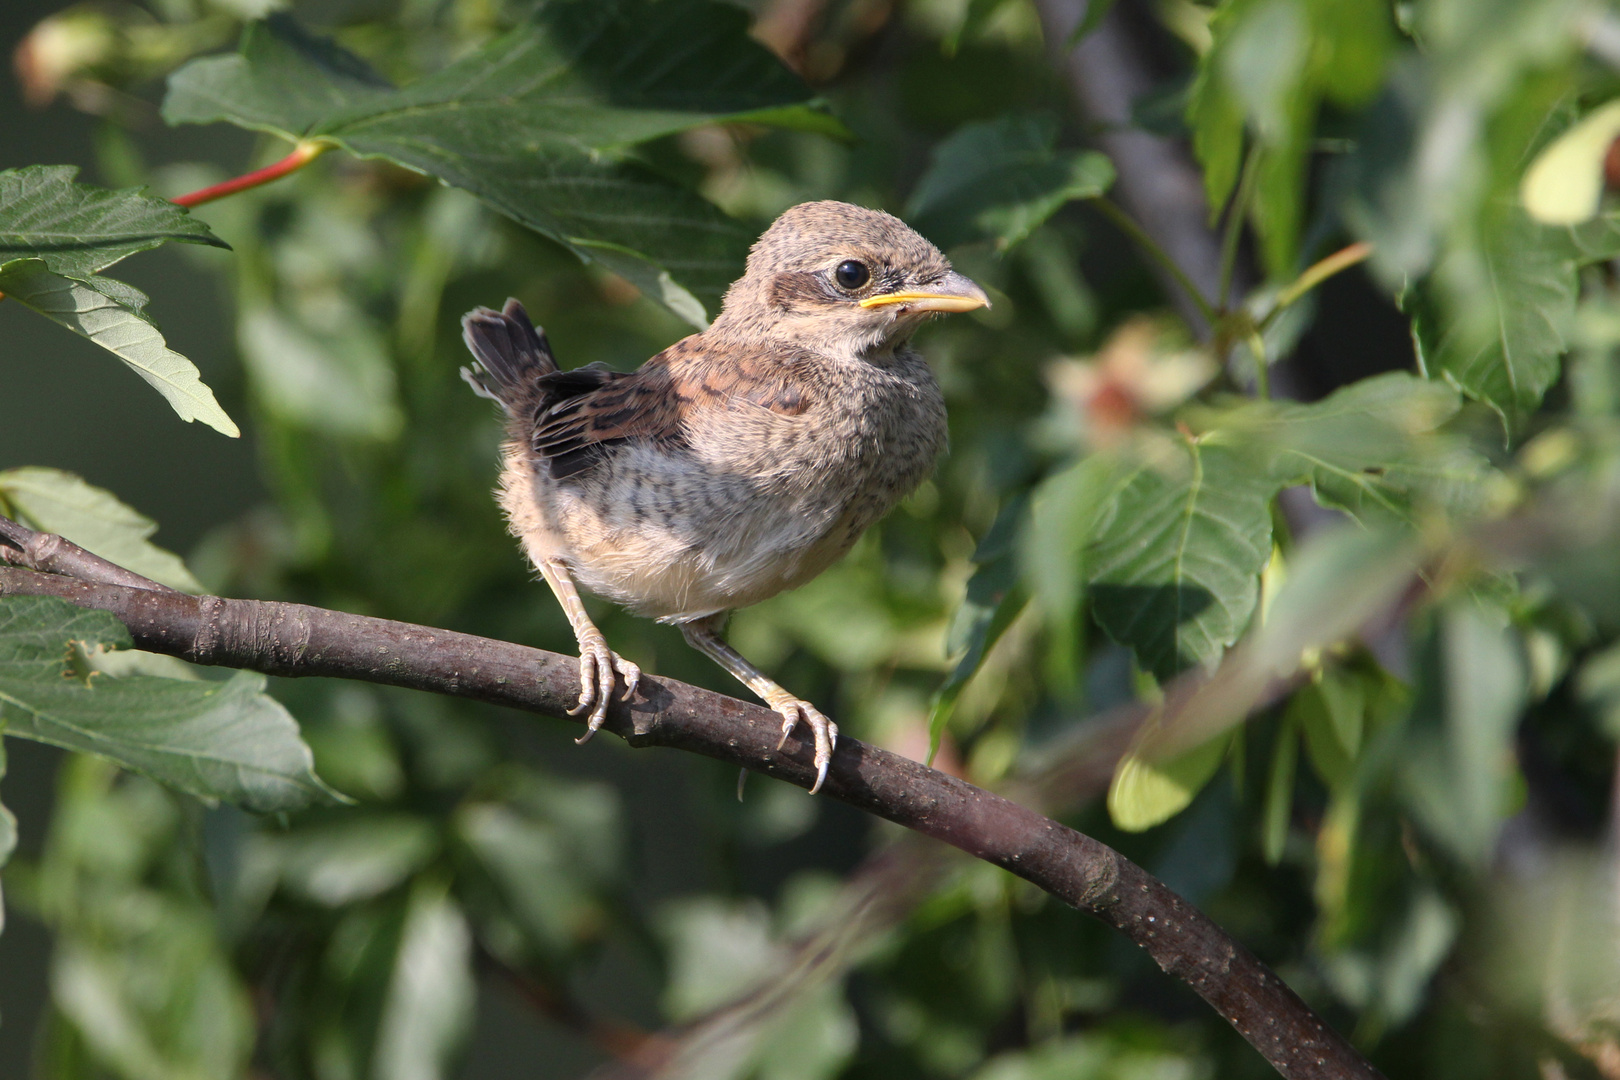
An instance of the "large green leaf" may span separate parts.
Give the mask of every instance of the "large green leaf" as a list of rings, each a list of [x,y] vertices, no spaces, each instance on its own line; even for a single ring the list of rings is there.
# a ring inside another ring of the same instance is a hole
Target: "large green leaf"
[[[78,1041],[81,1073],[130,1080],[202,1080],[243,1075],[253,1049],[254,1016],[247,990],[233,967],[208,890],[198,888],[202,840],[195,815],[186,813],[177,796],[139,778],[123,777],[110,762],[76,755],[61,765],[50,831],[21,893],[32,912],[53,931],[51,996],[58,1047],[65,1034]]]
[[[1378,89],[1393,37],[1387,6],[1379,0],[1224,0],[1212,21],[1213,47],[1201,59],[1187,110],[1196,152],[1204,167],[1207,199],[1212,215],[1219,213],[1239,176],[1246,129],[1260,150],[1252,214],[1268,272],[1284,278],[1296,270],[1307,158],[1318,108],[1324,99],[1349,107],[1363,103]]]
[[[1420,682],[1399,770],[1404,801],[1429,834],[1459,860],[1481,869],[1489,863],[1501,824],[1511,811],[1517,771],[1512,750],[1514,734],[1529,691],[1529,672],[1520,642],[1502,613],[1485,611],[1469,597],[1452,600],[1441,612],[1436,631],[1420,652]]]
[[[1472,398],[1488,404],[1510,424],[1535,407],[1557,378],[1578,293],[1575,263],[1568,255],[1569,234],[1535,224],[1520,210],[1514,207],[1486,238],[1478,251],[1456,252],[1437,269],[1450,297],[1437,330],[1420,309],[1415,338],[1426,373],[1451,380]]]
[[[186,209],[136,189],[111,191],[75,182],[76,166],[38,166],[0,171],[0,266],[17,259],[40,259],[52,273],[84,280],[130,255],[172,241],[207,244],[220,247],[228,246]]]
[[[396,90],[335,44],[312,37],[283,16],[247,28],[238,55],[197,60],[172,76],[163,114],[172,123],[230,122],[296,139],[321,139],[363,156],[384,157],[472,192],[500,211],[573,250],[582,259],[601,262],[691,321],[700,322],[741,269],[750,236],[746,229],[691,192],[622,157],[634,143],[719,120],[746,120],[830,131],[841,130],[834,120],[809,108],[810,91],[747,34],[747,16],[739,9],[702,0],[567,0],[544,5],[524,24],[438,73]]]
[[[82,609],[52,597],[0,597],[0,715],[9,734],[103,756],[205,799],[223,799],[260,812],[291,810],[331,798],[331,792],[314,774],[312,756],[287,710],[264,693],[265,678],[255,673],[239,672],[226,681],[190,681],[135,674],[117,677],[95,668],[98,652],[130,646],[128,630],[109,613]]]
[[[1163,681],[1188,666],[1211,661],[1245,629],[1257,600],[1258,576],[1272,552],[1269,501],[1281,485],[1229,449],[1188,439],[1166,442],[1125,480],[1111,501],[1085,558],[1095,617],[1112,638],[1132,647],[1143,666]]]
[[[919,181],[906,212],[909,221],[942,248],[973,240],[992,240],[1000,251],[1017,245],[1068,201],[1102,195],[1114,181],[1114,167],[1106,156],[1093,151],[1060,151],[1056,149],[1057,123],[1050,115],[1005,117],[965,126],[934,149],[930,168]]]
[[[152,543],[149,538],[157,529],[156,523],[118,500],[115,496],[68,472],[42,467],[26,467],[0,471],[0,507],[37,530],[59,534],[99,556],[160,583],[189,592],[204,591],[178,556]]]
[[[1194,426],[1206,429],[1209,443],[1230,447],[1283,486],[1309,482],[1320,503],[1346,510],[1366,522],[1382,516],[1412,521],[1421,506],[1434,506],[1465,514],[1487,495],[1488,462],[1460,441],[1436,431],[1459,410],[1459,394],[1449,386],[1395,371],[1356,382],[1315,403],[1253,402],[1225,412],[1193,418]]]
[[[454,834],[476,872],[468,875],[467,900],[470,915],[504,960],[515,965],[554,964],[598,939],[609,921],[609,887],[618,883],[624,865],[624,824],[616,790],[606,785],[543,775],[511,766],[499,772],[485,790],[459,807],[452,820]]]
[[[198,420],[225,434],[236,437],[241,431],[220,406],[192,361],[169,348],[162,335],[142,311],[146,298],[137,290],[100,276],[80,281],[53,273],[41,259],[22,259],[0,264],[0,292],[113,353],[165,398],[178,415],[186,421]]]
[[[110,191],[75,182],[75,166],[36,166],[0,172],[0,292],[114,353],[164,396],[183,420],[199,420],[229,436],[240,434],[188,359],[169,349],[145,311],[147,297],[137,289],[98,273],[128,256],[173,241],[226,246],[185,209],[133,189]]]

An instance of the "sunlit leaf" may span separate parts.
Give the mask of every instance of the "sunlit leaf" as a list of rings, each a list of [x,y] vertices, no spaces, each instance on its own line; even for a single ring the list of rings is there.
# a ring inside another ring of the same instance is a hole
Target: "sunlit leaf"
[[[1168,759],[1156,760],[1133,754],[1122,759],[1115,771],[1107,796],[1107,804],[1111,820],[1120,828],[1129,831],[1142,831],[1168,820],[1186,807],[1217,771],[1231,744],[1231,735],[1221,735],[1200,746]]]
[[[1595,110],[1541,151],[1526,172],[1520,190],[1522,204],[1531,218],[1546,225],[1577,225],[1597,215],[1604,188],[1604,163],[1611,146],[1620,134],[1620,102],[1611,102]]]
[[[119,501],[115,496],[70,473],[42,467],[25,467],[0,471],[0,506],[7,507],[24,522],[37,530],[61,535],[96,555],[173,588],[195,593],[204,591],[179,557],[149,541],[158,524]]]
[[[199,420],[226,435],[239,436],[240,430],[218,404],[211,390],[202,382],[197,368],[190,360],[168,348],[163,336],[141,312],[145,296],[112,280],[96,277],[87,282],[52,274],[43,260],[21,259],[0,264],[0,292],[113,353],[163,396],[184,421]]]
[[[333,797],[312,771],[312,756],[289,713],[263,692],[266,679],[257,673],[239,672],[223,682],[185,681],[138,675],[118,678],[74,664],[74,650],[119,649],[130,646],[129,631],[110,614],[79,608],[53,597],[0,597],[0,712],[9,734],[100,755],[202,798],[223,799],[260,812],[295,809]]]

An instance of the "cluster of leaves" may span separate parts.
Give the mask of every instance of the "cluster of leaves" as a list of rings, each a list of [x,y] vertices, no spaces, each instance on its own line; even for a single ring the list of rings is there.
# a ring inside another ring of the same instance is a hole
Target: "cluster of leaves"
[[[172,125],[224,122],[264,134],[264,156],[334,150],[280,183],[191,212],[142,191],[90,186],[70,166],[0,172],[0,292],[114,352],[184,417],[235,432],[145,314],[146,296],[102,273],[125,257],[169,242],[223,283],[272,500],[204,541],[187,569],[113,496],[52,468],[0,471],[0,511],[178,588],[298,600],[571,649],[566,621],[529,585],[488,497],[498,433],[483,404],[455,391],[455,315],[512,292],[544,321],[566,363],[634,364],[713,314],[751,239],[776,211],[808,197],[893,207],[992,291],[996,305],[925,332],[952,409],[952,454],[938,475],[846,560],[797,592],[739,614],[732,638],[797,691],[830,707],[847,732],[925,753],[1105,836],[1245,939],[1394,1075],[1525,1076],[1614,1052],[1612,870],[1568,839],[1595,841],[1620,730],[1620,227],[1612,217],[1543,225],[1520,208],[1520,178],[1620,89],[1604,51],[1620,13],[1584,0],[1174,0],[1154,7],[1165,52],[1181,67],[1142,126],[1187,137],[1225,238],[1222,281],[1261,283],[1203,300],[1214,328],[1206,343],[1161,316],[1151,261],[1135,259],[1027,0],[828,4],[819,22],[764,6],[755,31],[823,84],[814,91],[749,35],[748,12],[706,0],[554,0],[530,13],[470,1],[363,17],[318,36],[286,13],[246,23],[236,52],[191,60],[169,73],[161,113]],[[767,784],[731,802],[732,781],[701,764],[575,750],[561,737],[486,710],[364,687],[220,679],[130,649],[111,618],[56,602],[0,597],[0,720],[6,733],[96,755],[65,760],[48,839],[8,868],[9,899],[56,937],[39,1070],[53,1078],[449,1076],[506,984],[588,1061],[666,1054],[671,1074],[795,1078],[1251,1075],[1262,1066],[1213,1015],[1189,1015],[1142,959],[994,869],[922,863],[855,867],[871,838],[819,801]],[[1318,401],[1261,401],[1240,393],[1267,364],[1308,354],[1312,320],[1349,294],[1313,294],[1313,265],[1353,240],[1371,244],[1363,304],[1405,321],[1416,351],[1365,357]],[[672,632],[603,611],[614,647],[650,669],[729,690]],[[1150,718],[1113,769],[1107,800],[1061,778],[1099,770],[1107,709],[1146,706]],[[168,69],[243,11],[167,5]],[[209,166],[120,175],[136,155],[107,153],[113,183],[150,183],[171,196],[214,178]],[[494,1035],[476,1040],[478,1075],[498,1075]]]

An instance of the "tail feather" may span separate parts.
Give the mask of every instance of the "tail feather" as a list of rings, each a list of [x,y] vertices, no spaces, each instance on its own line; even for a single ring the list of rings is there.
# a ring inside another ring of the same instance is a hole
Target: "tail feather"
[[[510,417],[530,412],[546,394],[540,381],[544,376],[556,374],[559,370],[545,335],[533,326],[520,302],[509,298],[500,313],[480,306],[462,319],[464,341],[474,358],[472,366],[461,368],[461,375],[478,395],[496,401]]]

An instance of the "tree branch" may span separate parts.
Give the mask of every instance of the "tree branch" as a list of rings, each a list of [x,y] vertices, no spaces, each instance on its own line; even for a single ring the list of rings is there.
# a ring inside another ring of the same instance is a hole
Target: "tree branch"
[[[1289,1080],[1377,1077],[1381,1075],[1265,966],[1210,919],[1112,848],[1009,800],[847,736],[839,742],[823,792],[830,797],[948,843],[1030,881],[1049,893],[1118,929],[1149,952],[1161,968],[1190,985]],[[0,567],[0,595],[50,595],[113,614],[128,626],[137,646],[203,664],[245,668],[287,677],[320,676],[354,679],[480,700],[562,719],[578,699],[577,659],[496,640],[294,604],[192,596]],[[613,701],[604,727],[636,747],[659,746],[687,750],[807,787],[815,777],[810,742],[794,739],[779,753],[780,718],[768,709],[667,679],[645,676],[633,702]]]
[[[1087,13],[1088,0],[1034,0],[1047,45],[1067,80],[1080,112],[1101,127],[1095,139],[1116,166],[1119,200],[1206,299],[1221,295],[1221,243],[1208,224],[1208,212],[1200,174],[1177,141],[1132,126],[1132,103],[1152,88],[1152,80],[1116,6],[1086,38],[1072,48],[1066,44]],[[1179,311],[1201,337],[1212,329],[1198,306],[1176,278],[1153,266]]]

